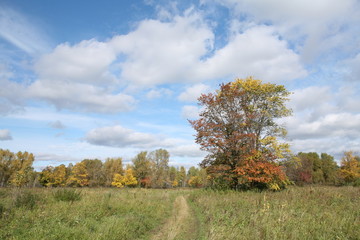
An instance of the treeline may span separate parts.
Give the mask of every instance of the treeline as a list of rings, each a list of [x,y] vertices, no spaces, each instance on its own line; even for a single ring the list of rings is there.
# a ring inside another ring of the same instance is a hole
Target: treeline
[[[104,162],[98,159],[85,159],[80,162],[66,166],[62,164],[58,166],[48,166],[40,172],[34,171],[33,164],[35,158],[33,154],[26,152],[13,153],[8,150],[4,150],[0,149],[0,186],[32,187],[36,186],[53,187],[133,187],[156,188],[195,187],[212,187],[219,188],[222,183],[218,180],[228,177],[225,175],[220,175],[203,168],[190,167],[187,171],[183,166],[179,167],[169,166],[169,162],[170,156],[168,151],[164,149],[159,149],[151,152],[143,151],[139,153],[132,159],[132,163],[124,166],[122,158],[108,158]],[[320,155],[314,152],[306,153],[301,152],[290,159],[282,162],[281,166],[290,181],[297,185],[313,184],[340,185],[349,185],[360,186],[360,157],[351,152],[345,152],[339,167],[331,155],[324,153]]]
[[[360,186],[360,157],[355,155],[350,151],[344,153],[344,155],[341,160],[340,167],[336,163],[333,156],[323,153],[320,155],[314,152],[306,153],[300,152],[290,160],[286,161],[282,164],[289,179],[290,180],[297,185],[314,184],[339,185],[351,185]]]
[[[4,150],[0,149],[0,186],[33,187],[37,186],[52,187],[125,187],[163,188],[186,187],[200,187],[205,186],[206,180],[206,170],[192,167],[187,170],[183,166],[179,167],[169,166],[170,155],[166,149],[159,149],[151,152],[143,151],[139,153],[132,159],[132,163],[124,166],[122,158],[107,158],[104,162],[98,159],[85,159],[80,162],[66,166],[62,164],[58,166],[48,166],[40,172],[36,172],[33,167],[34,155],[27,152],[23,152],[13,153],[8,150]]]

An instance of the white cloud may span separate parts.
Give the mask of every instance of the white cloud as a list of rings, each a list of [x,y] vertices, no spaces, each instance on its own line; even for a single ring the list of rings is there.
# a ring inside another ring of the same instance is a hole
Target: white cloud
[[[12,140],[12,137],[10,131],[7,129],[0,129],[0,141],[11,140]]]
[[[329,87],[328,87],[311,86],[303,89],[298,89],[294,91],[294,94],[290,96],[290,102],[289,104],[292,109],[296,111],[301,111],[309,109],[317,108],[321,105],[328,103],[331,99],[332,98],[332,94],[330,91]]]
[[[200,111],[199,107],[191,105],[187,105],[183,106],[181,115],[182,115],[183,118],[188,119],[195,119],[199,118],[199,111]]]
[[[207,60],[200,69],[200,74],[204,74],[209,78],[240,77],[253,76],[267,81],[278,82],[304,77],[308,74],[302,66],[298,55],[287,47],[287,42],[279,38],[272,27],[264,26],[256,26],[234,36],[232,40],[224,47],[216,52],[213,57]]]
[[[78,83],[54,82],[40,81],[40,80],[29,86],[29,95],[36,99],[44,100],[53,104],[59,109],[68,109],[81,112],[89,112],[112,113],[132,110],[136,102],[132,96],[122,93],[116,94],[112,94],[99,87],[92,85]]]
[[[201,94],[205,94],[209,92],[210,90],[210,86],[203,84],[197,84],[188,88],[183,92],[179,95],[178,99],[181,101],[190,102],[196,102],[197,100],[201,95]]]
[[[307,61],[319,56],[319,54],[339,48],[351,52],[359,40],[358,27],[348,27],[357,25],[360,19],[359,14],[360,6],[359,1],[353,0],[346,0],[342,1],[332,0],[319,0],[315,2],[311,0],[297,1],[275,0],[264,1],[260,0],[231,0],[219,1],[215,1],[228,7],[239,16],[247,16],[247,20],[255,22],[257,24],[264,22],[274,24],[282,36],[295,43],[297,49],[301,51],[302,58]]]
[[[128,147],[145,148],[151,148],[157,145],[160,141],[160,137],[152,134],[137,132],[133,130],[125,128],[118,125],[116,126],[105,127],[94,129],[88,132],[85,138],[87,142],[96,145],[116,147],[124,148]]]
[[[211,30],[203,21],[200,15],[193,13],[188,13],[185,17],[175,16],[171,22],[163,22],[156,20],[145,20],[141,22],[136,30],[126,35],[118,36],[114,37],[110,42],[118,52],[123,52],[126,56],[126,60],[121,65],[123,78],[137,85],[153,85],[165,83],[184,82],[191,82],[195,81],[193,72],[198,64],[200,59],[208,53],[208,49],[211,49],[214,36]]]
[[[12,9],[2,6],[1,5],[0,12],[0,36],[2,37],[17,47],[29,54],[39,54],[44,52],[49,49],[49,45],[46,40],[47,38],[45,34],[38,29],[35,25],[30,23],[29,19],[20,13],[15,11]]]
[[[195,144],[188,144],[186,145],[182,145],[174,147],[169,149],[169,151],[172,156],[185,157],[204,157],[206,154],[206,152],[201,151],[199,145]]]
[[[174,93],[170,90],[165,88],[154,88],[147,92],[146,96],[148,99],[152,99],[168,97],[172,95]]]
[[[38,74],[41,81],[47,81],[51,82],[56,81],[60,81],[66,83],[72,82],[97,84],[100,83],[103,85],[116,82],[116,78],[110,72],[109,66],[116,60],[116,52],[105,42],[99,42],[95,40],[86,40],[88,41],[83,41],[71,47],[68,43],[58,45],[51,53],[42,56],[37,62],[35,66],[36,71]]]
[[[116,125],[117,126],[112,126],[93,129],[94,130],[89,131],[85,137],[85,140],[89,143],[95,145],[119,148],[131,148],[147,150],[152,150],[160,148],[165,148],[170,152],[171,156],[180,157],[203,157],[204,153],[200,151],[199,146],[193,143],[193,140],[189,140],[178,138],[173,138],[158,134],[154,134],[139,132]]]

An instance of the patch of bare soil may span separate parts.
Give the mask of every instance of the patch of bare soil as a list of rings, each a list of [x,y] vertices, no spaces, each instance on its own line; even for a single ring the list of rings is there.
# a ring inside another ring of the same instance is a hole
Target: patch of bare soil
[[[198,224],[192,213],[184,196],[182,195],[176,198],[174,202],[174,207],[172,216],[168,220],[164,225],[158,232],[157,234],[152,237],[152,240],[173,240],[188,239],[186,240],[196,239],[197,233],[198,233],[197,228]]]

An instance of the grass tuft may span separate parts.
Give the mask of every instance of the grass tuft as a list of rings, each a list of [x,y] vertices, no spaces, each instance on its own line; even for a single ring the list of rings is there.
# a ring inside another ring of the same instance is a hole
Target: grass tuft
[[[72,189],[60,188],[62,189],[57,189],[53,194],[55,200],[59,201],[72,202],[76,201],[80,201],[82,197],[81,192],[76,190],[77,189]]]

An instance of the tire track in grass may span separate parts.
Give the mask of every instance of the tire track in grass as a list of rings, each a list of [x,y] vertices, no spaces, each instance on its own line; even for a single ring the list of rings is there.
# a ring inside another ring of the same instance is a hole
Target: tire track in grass
[[[182,239],[185,240],[197,239],[198,233],[198,223],[187,202],[186,198],[182,195],[176,198],[174,202],[174,207],[172,216],[168,220],[158,232],[158,233],[151,238],[153,240],[178,240]]]

